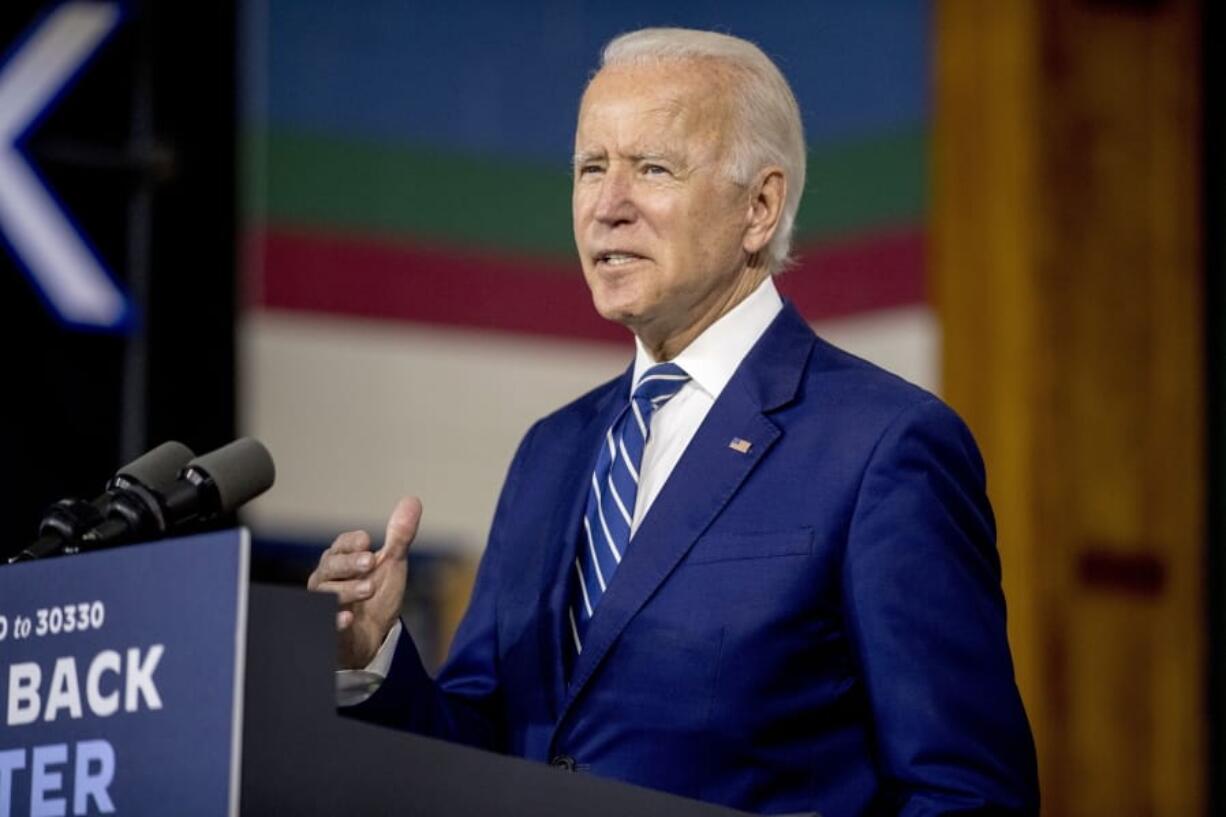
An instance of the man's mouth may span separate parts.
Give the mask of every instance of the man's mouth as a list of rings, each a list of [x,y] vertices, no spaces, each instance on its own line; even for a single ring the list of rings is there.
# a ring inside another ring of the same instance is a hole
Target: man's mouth
[[[643,256],[632,253],[620,251],[599,252],[595,257],[596,263],[614,267],[631,263],[638,260],[642,260]]]

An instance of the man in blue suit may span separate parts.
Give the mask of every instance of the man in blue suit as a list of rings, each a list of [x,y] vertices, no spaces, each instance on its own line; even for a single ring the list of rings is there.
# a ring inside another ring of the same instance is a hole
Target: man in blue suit
[[[396,619],[405,587],[405,557],[422,509],[411,497],[397,505],[378,553],[364,532],[344,533],[323,556],[309,586],[340,595],[344,674],[359,717],[757,812],[819,811],[824,815],[1034,814],[1038,807],[1033,744],[1012,674],[992,517],[977,448],[963,423],[935,397],[821,341],[776,291],[770,277],[784,267],[804,179],[805,146],[795,99],[778,69],[753,44],[720,34],[655,28],[614,39],[583,97],[576,136],[573,218],[581,264],[598,312],[634,331],[637,357],[628,372],[533,425],[511,463],[470,603],[444,669],[432,680]]]

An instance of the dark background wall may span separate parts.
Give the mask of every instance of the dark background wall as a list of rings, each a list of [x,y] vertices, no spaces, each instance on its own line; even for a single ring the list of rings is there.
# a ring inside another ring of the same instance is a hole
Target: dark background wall
[[[117,466],[164,439],[177,439],[202,453],[234,437],[235,164],[235,7],[225,0],[195,6],[190,16],[177,13],[174,3],[129,2],[120,28],[25,141],[25,152],[135,304],[135,320],[127,331],[108,333],[63,327],[51,314],[11,249],[0,258],[0,302],[6,311],[6,383],[0,446],[6,466],[0,473],[0,494],[8,536],[0,549],[10,552],[34,537],[44,506],[62,496],[94,496]],[[7,51],[54,7],[44,2],[19,0],[0,4],[0,47]]]

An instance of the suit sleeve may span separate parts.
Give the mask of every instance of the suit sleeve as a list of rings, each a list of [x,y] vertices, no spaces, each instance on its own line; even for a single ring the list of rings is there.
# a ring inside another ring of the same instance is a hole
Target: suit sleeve
[[[347,716],[490,750],[503,751],[505,742],[505,705],[499,673],[497,623],[498,585],[501,523],[516,500],[526,453],[536,429],[533,425],[521,443],[511,465],[499,499],[487,546],[480,563],[470,602],[453,641],[447,661],[436,679],[431,679],[407,630],[401,636],[386,680],[366,702],[346,710]]]
[[[1016,686],[1007,640],[994,521],[985,492],[983,464],[971,435],[955,413],[932,398],[905,410],[887,428],[870,457],[853,514],[844,566],[845,610],[871,707],[882,774],[888,779],[894,812],[909,816],[954,814],[1038,814],[1038,785],[1032,737]]]

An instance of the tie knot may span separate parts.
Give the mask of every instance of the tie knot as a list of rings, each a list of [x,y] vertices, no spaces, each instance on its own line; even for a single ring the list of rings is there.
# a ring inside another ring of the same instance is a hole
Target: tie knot
[[[633,395],[634,400],[651,411],[659,408],[679,392],[690,379],[689,375],[680,367],[673,363],[662,363],[654,366],[646,371],[636,385]]]

